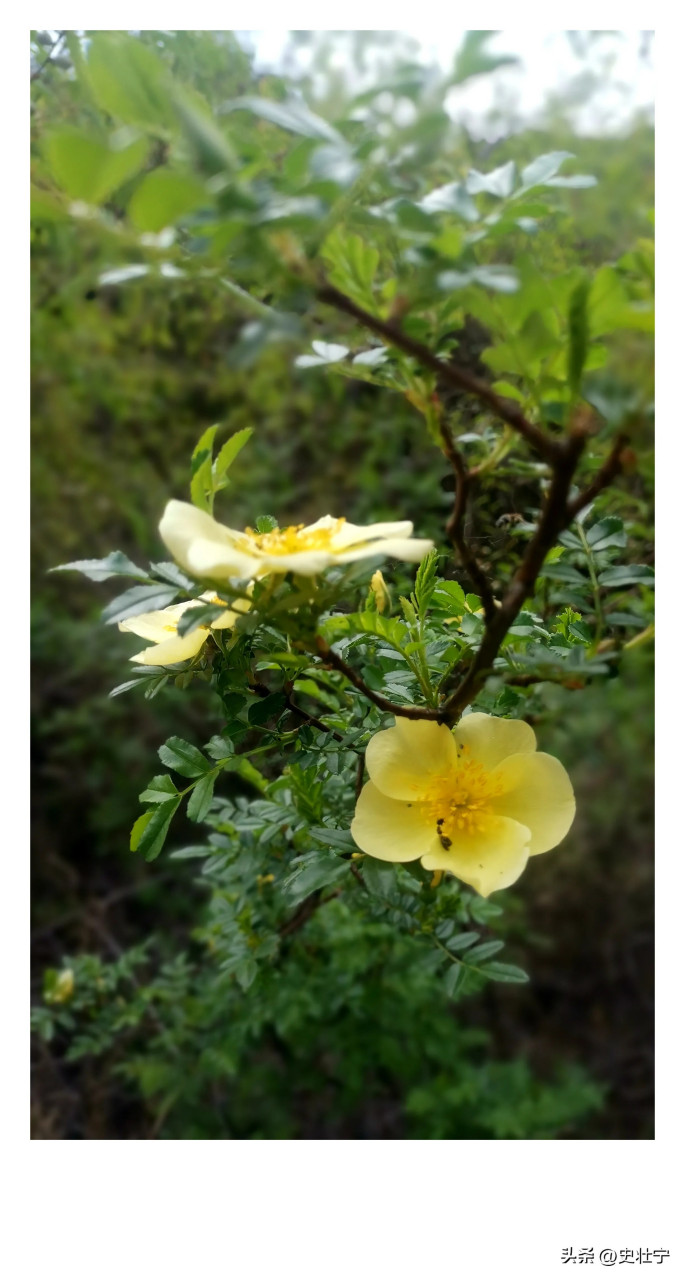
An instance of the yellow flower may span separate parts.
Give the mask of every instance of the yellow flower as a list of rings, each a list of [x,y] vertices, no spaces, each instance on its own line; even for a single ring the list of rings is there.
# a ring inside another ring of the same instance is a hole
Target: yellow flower
[[[331,565],[349,563],[363,558],[381,555],[417,562],[434,546],[430,540],[411,538],[413,526],[409,521],[377,523],[362,527],[327,515],[309,526],[297,525],[260,534],[249,528],[241,532],[223,525],[191,504],[173,500],[168,503],[159,526],[161,537],[179,564],[196,576],[222,579],[226,577],[255,578],[271,573],[293,572],[306,576],[314,576]]]
[[[473,887],[482,897],[512,884],[523,872],[529,856],[553,849],[569,831],[576,809],[571,781],[557,758],[536,751],[535,733],[526,722],[473,713],[463,718],[453,730],[433,722],[396,718],[395,727],[375,734],[367,746],[366,763],[370,779],[359,796],[351,831],[359,848],[376,858],[392,862],[408,862],[419,858],[427,870],[446,870]]]
[[[185,611],[205,603],[224,603],[211,592],[206,592],[198,599],[188,601],[159,610],[134,616],[119,623],[119,630],[133,633],[143,638],[155,642],[152,646],[131,657],[131,661],[147,665],[163,666],[178,663],[196,655],[206,641],[210,627],[206,625],[199,626],[182,636],[178,635],[178,621]],[[221,629],[234,627],[238,612],[247,612],[250,603],[241,599],[234,602],[233,610],[227,610],[211,623],[211,629]]]

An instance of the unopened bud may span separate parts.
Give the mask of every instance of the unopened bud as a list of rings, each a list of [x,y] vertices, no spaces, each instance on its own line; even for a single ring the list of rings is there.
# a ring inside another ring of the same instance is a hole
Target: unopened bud
[[[74,974],[72,969],[65,969],[59,972],[49,970],[46,974],[46,978],[44,995],[46,1002],[60,1004],[65,1003],[73,996],[74,986]]]
[[[390,593],[381,571],[377,570],[372,576],[370,585],[378,612],[382,613],[391,606],[391,600]]]

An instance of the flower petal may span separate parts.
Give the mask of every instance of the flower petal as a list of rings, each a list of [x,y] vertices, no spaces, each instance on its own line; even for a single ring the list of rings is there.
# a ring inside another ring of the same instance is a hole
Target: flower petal
[[[336,553],[335,558],[338,563],[348,563],[371,556],[380,556],[413,562],[419,562],[433,548],[434,544],[431,540],[400,537],[379,538],[364,546]]]
[[[336,550],[363,544],[375,539],[392,537],[409,538],[413,531],[413,525],[411,521],[388,522],[379,522],[364,526],[358,525],[345,521],[333,540]]]
[[[176,635],[133,656],[130,660],[146,665],[158,665],[163,666],[177,663],[194,656],[201,648],[208,637],[208,631],[204,628],[197,628],[190,633],[182,637]]]
[[[372,782],[367,782],[360,793],[351,827],[351,834],[361,850],[379,859],[392,862],[405,862],[414,860],[426,853],[437,843],[437,837],[423,806],[390,798],[377,789]]]
[[[522,874],[528,860],[530,832],[527,826],[504,816],[489,816],[483,820],[483,831],[475,833],[460,833],[448,851],[438,845],[421,857],[422,865],[429,870],[447,870],[476,890],[480,896],[486,897],[494,891],[508,887]]]
[[[187,609],[198,604],[197,599],[170,606],[161,610],[136,615],[122,621],[118,624],[119,630],[132,633],[143,638],[156,642],[166,641],[176,630],[178,620]]]
[[[213,578],[233,577],[238,578],[254,578],[261,569],[260,560],[256,556],[248,555],[236,549],[230,540],[222,541],[208,537],[203,537],[195,539],[187,548],[185,564],[189,570],[197,575]]]
[[[404,801],[421,800],[436,779],[454,774],[457,763],[456,745],[449,728],[431,721],[416,721],[397,717],[394,728],[380,731],[371,738],[366,751],[366,764],[372,783],[387,796]]]
[[[545,852],[559,844],[569,830],[574,818],[576,805],[571,780],[559,759],[545,753],[536,752],[512,755],[503,761],[495,773],[504,789],[492,803],[493,810],[526,825],[531,831],[530,853],[537,854]]]
[[[337,562],[338,558],[331,550],[324,550],[308,549],[310,550],[295,551],[280,555],[269,554],[258,552],[262,572],[276,572],[280,573],[293,572],[305,576],[313,576],[321,572],[326,568]]]
[[[192,545],[200,539],[215,542],[223,546],[231,546],[233,539],[243,536],[215,521],[209,514],[200,510],[192,504],[171,499],[167,504],[159,526],[159,531],[163,541],[174,557],[184,567],[190,569],[188,554]]]
[[[467,758],[475,760],[489,770],[494,768],[507,757],[514,754],[534,752],[536,748],[536,739],[533,729],[524,721],[499,718],[482,713],[476,712],[464,716],[453,730],[458,749],[465,746],[468,750]]]

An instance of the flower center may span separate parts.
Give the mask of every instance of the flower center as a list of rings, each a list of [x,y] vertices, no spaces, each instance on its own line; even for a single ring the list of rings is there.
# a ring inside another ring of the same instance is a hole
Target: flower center
[[[347,521],[341,517],[328,527],[312,530],[306,530],[304,525],[289,526],[282,529],[275,529],[265,533],[259,533],[247,526],[245,530],[245,538],[238,541],[238,548],[249,553],[257,549],[269,555],[287,555],[297,552],[309,550],[331,550],[333,541]]]
[[[471,760],[460,760],[457,771],[436,780],[424,802],[427,815],[434,824],[442,845],[446,849],[450,848],[455,838],[462,834],[472,835],[485,830],[484,818],[491,813],[491,801],[502,791],[501,783],[478,762]]]

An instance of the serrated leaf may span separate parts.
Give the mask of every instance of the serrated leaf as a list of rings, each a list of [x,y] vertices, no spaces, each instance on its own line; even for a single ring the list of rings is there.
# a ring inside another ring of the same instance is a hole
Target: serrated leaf
[[[372,894],[386,900],[391,898],[397,886],[396,874],[393,866],[372,857],[367,856],[364,861],[362,875],[368,889]]]
[[[140,853],[149,861],[154,860],[162,850],[170,824],[180,802],[180,796],[160,804],[148,814],[142,815],[134,825],[131,835],[131,850]]]
[[[196,783],[188,799],[187,808],[187,815],[190,820],[196,822],[201,822],[206,816],[211,804],[216,777],[216,773],[209,773],[203,777]]]
[[[242,449],[250,439],[254,431],[253,427],[246,427],[233,434],[225,443],[219,451],[214,463],[213,472],[215,486],[218,487],[218,482],[224,479],[231,466]]]
[[[483,967],[482,971],[489,979],[501,982],[514,983],[527,983],[529,980],[529,976],[524,970],[517,966],[501,962],[494,962]]]
[[[157,804],[166,802],[170,796],[174,796],[178,794],[177,788],[169,774],[155,776],[150,782],[147,787],[138,797],[142,803],[152,803]]]
[[[373,634],[386,641],[401,653],[409,638],[404,625],[397,619],[390,619],[376,613],[368,612],[360,612],[344,615],[338,615],[322,620],[319,624],[319,632],[327,641],[336,639],[346,635],[356,635],[366,633]]]
[[[205,750],[212,759],[217,761],[229,758],[235,754],[235,750],[234,745],[231,739],[222,735],[214,735],[205,746]]]
[[[107,624],[113,624],[143,613],[160,610],[166,607],[176,599],[178,591],[175,587],[158,585],[132,587],[117,597],[106,606],[101,615],[102,620]]]
[[[606,569],[599,574],[598,580],[600,585],[612,588],[637,584],[654,586],[654,571],[650,566],[639,565],[613,566]]]
[[[207,772],[213,767],[198,748],[177,736],[172,736],[158,750],[159,757],[163,764],[186,777],[194,778]]]
[[[91,580],[97,582],[104,581],[113,576],[129,576],[149,580],[149,574],[137,566],[126,556],[119,551],[114,551],[104,558],[97,560],[81,560],[53,567],[49,572],[66,571],[76,571],[82,573]]]

